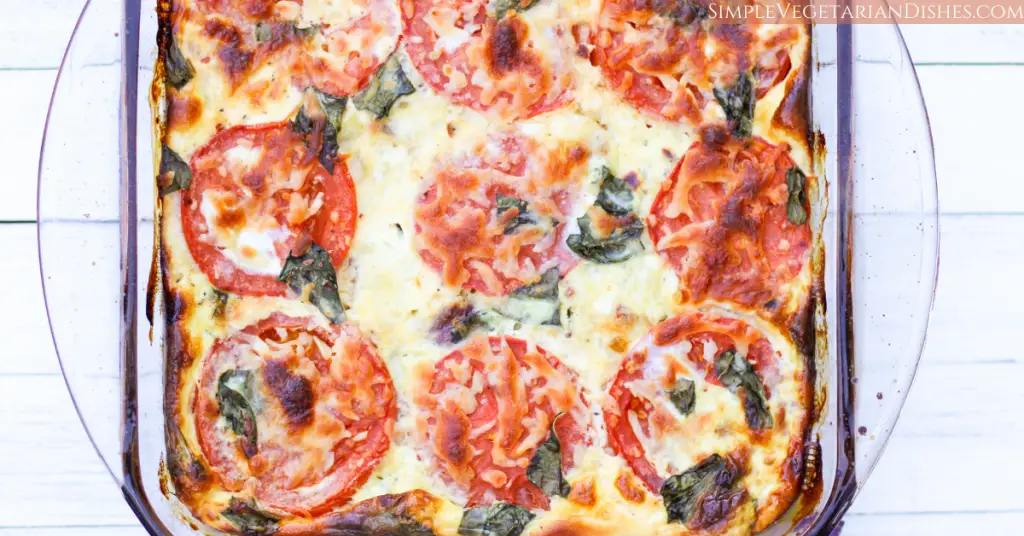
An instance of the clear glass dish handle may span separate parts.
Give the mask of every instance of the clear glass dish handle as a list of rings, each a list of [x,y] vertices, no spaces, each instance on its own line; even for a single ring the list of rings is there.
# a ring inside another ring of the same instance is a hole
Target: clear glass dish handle
[[[853,70],[852,251],[853,362],[856,478],[859,490],[875,466],[893,430],[911,386],[922,353],[937,282],[939,261],[939,206],[931,130],[916,72],[897,25],[868,24],[852,26],[854,44]]]

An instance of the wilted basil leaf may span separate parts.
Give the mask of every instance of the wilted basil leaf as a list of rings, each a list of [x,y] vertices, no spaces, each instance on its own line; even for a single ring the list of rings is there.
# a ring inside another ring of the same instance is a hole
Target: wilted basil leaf
[[[256,24],[254,30],[255,38],[258,43],[264,43],[269,41],[273,38],[273,34],[272,27],[266,23],[261,22]]]
[[[745,415],[749,428],[757,430],[769,429],[774,425],[765,389],[761,380],[745,358],[733,349],[729,349],[719,354],[715,361],[715,371],[721,383],[731,391],[737,393],[744,390],[743,399]]]
[[[519,536],[523,531],[528,523],[533,519],[534,515],[521,506],[502,502],[497,502],[487,507],[476,507],[465,511],[457,533],[462,536]]]
[[[290,122],[291,129],[295,132],[303,135],[304,136],[309,136],[313,131],[313,120],[306,112],[305,106],[301,106],[297,112],[296,115]]]
[[[571,489],[570,485],[565,481],[562,471],[561,454],[561,445],[555,430],[555,423],[565,413],[559,413],[552,421],[549,434],[546,440],[539,445],[527,468],[526,474],[528,480],[542,490],[548,496],[558,495],[562,497],[567,497]]]
[[[753,129],[753,121],[756,103],[756,97],[753,80],[750,75],[740,75],[733,87],[724,89],[716,88],[712,91],[732,126],[733,133],[740,138],[751,137]]]
[[[338,152],[339,146],[337,139],[337,131],[331,122],[327,121],[324,126],[323,138],[321,148],[318,159],[322,166],[330,173],[334,174],[335,161]]]
[[[244,454],[250,458],[256,454],[258,443],[255,404],[255,393],[253,383],[253,373],[248,370],[230,370],[221,374],[218,381],[217,398],[220,413],[227,422],[231,430],[242,439],[242,449]]]
[[[795,225],[803,225],[807,220],[807,213],[805,207],[806,200],[805,191],[806,176],[798,167],[794,166],[787,171],[786,180],[788,190],[787,211],[787,219]]]
[[[171,36],[164,60],[165,66],[165,79],[167,83],[176,89],[180,89],[186,85],[194,76],[194,70],[189,60],[185,57],[172,36]]]
[[[552,267],[544,273],[539,281],[521,287],[513,291],[505,301],[497,307],[499,313],[507,317],[530,324],[551,325],[560,325],[560,302],[558,292],[558,284],[560,277],[559,267]]]
[[[476,329],[485,327],[485,324],[476,310],[472,305],[461,303],[444,308],[436,318],[429,332],[434,336],[434,340],[439,344],[456,344],[466,339]]]
[[[236,498],[232,498],[227,509],[222,512],[223,517],[240,529],[243,535],[268,535],[275,532],[279,519],[261,510],[256,507],[255,501],[251,500],[242,501]]]
[[[674,388],[668,391],[668,396],[673,405],[684,415],[689,415],[694,410],[696,393],[694,381],[685,378],[678,378]]]
[[[327,523],[327,529],[320,533],[325,535],[352,536],[435,536],[435,532],[420,522],[407,515],[396,514],[389,512],[383,512],[373,515],[368,515],[352,513],[344,513],[331,517]]]
[[[644,249],[641,239],[644,229],[642,221],[635,217],[627,224],[614,230],[608,237],[599,238],[593,233],[589,214],[577,219],[581,234],[570,235],[567,239],[567,244],[571,250],[581,257],[603,264],[622,262],[630,258]]]
[[[217,289],[213,289],[214,308],[213,315],[216,318],[222,318],[224,315],[230,297],[230,295]]]
[[[614,216],[625,216],[631,212],[634,198],[633,193],[629,186],[624,180],[614,177],[607,167],[602,167],[599,171],[601,178],[600,189],[595,204],[603,209],[608,213]]]
[[[415,92],[415,88],[408,79],[403,71],[397,54],[392,54],[385,63],[381,65],[369,81],[367,86],[353,98],[353,103],[358,109],[370,112],[379,120],[387,116],[391,108],[398,98]]]
[[[713,454],[685,472],[670,477],[665,481],[660,490],[668,515],[669,522],[678,521],[688,525],[697,513],[701,516],[699,526],[707,526],[723,519],[744,499],[746,494],[743,490],[734,491],[730,489],[738,476],[725,459],[717,454]]]
[[[176,153],[163,143],[161,150],[161,156],[158,181],[160,195],[166,195],[176,191],[188,189],[192,179],[192,173],[188,164]]]
[[[307,252],[300,256],[289,255],[277,280],[287,283],[294,292],[301,294],[308,286],[312,285],[309,294],[309,302],[316,307],[332,322],[337,324],[345,320],[345,312],[340,299],[336,272],[328,252],[314,242]]]
[[[333,125],[336,133],[342,132],[342,121],[347,102],[347,97],[337,97],[314,89],[315,96],[329,123]]]
[[[534,6],[537,2],[537,0],[491,0],[491,7],[494,13],[496,20],[502,20],[506,14],[510,11],[522,12]]]
[[[534,214],[529,211],[528,202],[514,197],[497,194],[496,199],[496,211],[499,218],[506,212],[513,209],[517,210],[516,217],[508,221],[505,226],[504,233],[506,235],[514,234],[520,226],[525,225],[536,224],[537,220]]]

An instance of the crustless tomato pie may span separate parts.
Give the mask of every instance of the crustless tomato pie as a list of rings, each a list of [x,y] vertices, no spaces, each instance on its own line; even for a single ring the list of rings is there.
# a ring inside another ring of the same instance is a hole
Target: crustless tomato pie
[[[814,420],[811,312],[816,279],[810,193],[818,187],[808,125],[809,25],[718,22],[702,0],[173,0],[161,6],[160,54],[153,102],[158,118],[158,253],[166,331],[166,488],[183,515],[203,531],[234,534],[467,536],[644,535],[750,535],[768,528],[797,500],[803,481],[808,426]]]

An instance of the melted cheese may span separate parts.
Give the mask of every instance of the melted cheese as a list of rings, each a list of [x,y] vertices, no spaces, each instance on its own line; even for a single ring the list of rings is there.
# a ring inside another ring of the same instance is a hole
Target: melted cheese
[[[451,348],[436,345],[427,335],[433,320],[443,308],[459,299],[460,290],[443,284],[440,275],[424,263],[415,247],[414,217],[417,199],[438,159],[465,152],[500,128],[489,115],[456,104],[428,88],[399,46],[403,68],[418,90],[398,100],[386,120],[378,121],[349,105],[343,119],[339,153],[351,155],[348,162],[356,187],[360,215],[348,258],[339,269],[339,286],[348,317],[374,342],[394,381],[399,411],[390,449],[352,500],[422,488],[446,501],[445,512],[434,519],[437,534],[455,535],[466,495],[443,481],[417,431],[414,392]],[[583,261],[565,276],[559,287],[564,327],[525,324],[505,330],[544,348],[576,373],[595,413],[626,352],[655,324],[684,310],[677,300],[678,276],[653,250],[645,233],[645,251],[626,262],[605,266]],[[570,77],[557,83],[571,85],[573,104],[514,124],[516,129],[545,145],[568,141],[584,143],[590,150],[588,169],[606,164],[619,177],[631,172],[637,174],[636,208],[645,218],[665,176],[695,138],[692,126],[651,116],[627,104],[605,81],[599,69],[573,53],[571,44],[565,56],[554,56]],[[195,361],[182,372],[178,405],[172,417],[180,425],[186,444],[199,444],[190,405],[195,396],[201,364],[216,340],[230,336],[276,311],[295,316],[319,316],[316,308],[302,301],[271,297],[231,296],[222,316],[217,316],[214,289],[189,252],[181,227],[179,193],[164,197],[160,241],[169,261],[164,275],[185,306],[179,322]],[[195,70],[196,80],[176,95],[196,101],[201,111],[192,122],[168,125],[166,143],[186,160],[219,129],[230,125],[266,123],[287,120],[299,105],[302,93],[270,64],[255,66],[246,87],[259,88],[260,99],[251,99],[249,90],[235,90],[217,65],[215,48],[196,21],[183,20],[175,37]],[[590,523],[582,534],[689,534],[680,523],[669,524],[660,498],[644,489],[641,503],[625,499],[615,483],[629,467],[607,448],[603,419],[593,416],[595,445],[580,448],[575,457],[581,461],[566,475],[571,483],[592,482],[594,505],[584,506],[560,497],[528,527],[527,536],[540,536],[568,522]],[[562,46],[573,24],[594,20],[600,2],[585,0],[542,3],[521,14],[539,48]],[[662,471],[687,468],[703,453],[727,451],[734,438],[727,434],[695,444],[639,436]],[[271,259],[273,231],[238,232],[224,252],[230,260],[255,273],[273,274],[281,268]],[[757,102],[754,131],[774,143],[785,141],[792,145],[791,157],[804,169],[810,169],[810,154],[803,140],[771,130],[771,118],[785,94],[778,86]],[[742,423],[743,413],[735,395],[699,379],[695,418],[704,417]],[[450,54],[469,46],[473,28],[455,28],[456,14],[438,10],[427,15],[426,21],[439,36],[436,51]],[[304,25],[326,20],[355,20],[365,8],[354,4],[306,1],[295,15]],[[219,515],[233,495],[215,487],[192,509],[193,516],[213,527],[230,528]],[[774,490],[774,478],[768,470],[752,472],[744,482],[754,499],[766,500]],[[800,411],[801,387],[797,381],[779,385],[771,401]],[[597,184],[580,178],[578,203],[568,227],[597,196]],[[478,71],[463,79],[451,76],[452,91],[471,84],[494,91],[499,86]],[[807,266],[787,291],[805,301],[813,275]],[[726,534],[750,534],[753,510],[741,512]],[[803,359],[788,349],[780,361],[783,377]],[[444,394],[469,409],[474,388]],[[791,51],[794,65],[800,65],[808,44],[805,35]],[[750,464],[766,468],[779,462],[754,451]],[[790,341],[769,329],[774,347],[792,349]],[[254,154],[240,150],[228,160],[250,164]],[[211,221],[218,211],[204,204],[203,214]],[[555,35],[554,21],[561,21],[562,35]],[[231,253],[245,249],[255,255]]]

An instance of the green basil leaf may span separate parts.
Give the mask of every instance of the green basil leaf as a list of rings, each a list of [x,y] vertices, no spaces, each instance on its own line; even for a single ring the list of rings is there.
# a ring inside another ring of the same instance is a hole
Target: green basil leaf
[[[517,209],[517,216],[505,224],[504,235],[514,234],[522,225],[530,225],[539,223],[536,217],[529,209],[528,202],[514,197],[496,194],[496,211],[499,218],[506,212],[512,209]]]
[[[557,301],[559,298],[558,284],[560,279],[560,271],[558,267],[552,267],[543,273],[540,280],[534,283],[525,285],[511,292],[511,295],[532,299],[539,300]]]
[[[787,171],[786,180],[788,190],[787,211],[787,219],[795,225],[803,225],[807,220],[807,213],[805,208],[806,200],[805,190],[806,176],[798,167],[794,166]]]
[[[314,243],[307,252],[300,256],[289,254],[278,280],[286,283],[294,292],[302,294],[307,287],[312,285],[309,294],[309,302],[316,307],[333,323],[341,323],[345,318],[345,311],[340,299],[336,272],[327,251],[320,246]]]
[[[345,96],[339,97],[314,89],[314,93],[319,104],[329,122],[334,128],[336,133],[342,132],[342,121],[348,100]]]
[[[600,189],[595,204],[603,209],[608,213],[614,216],[625,216],[632,212],[632,206],[634,199],[633,193],[629,186],[624,180],[616,178],[607,167],[602,167],[598,172],[601,177]]]
[[[732,348],[721,353],[716,357],[715,366],[715,371],[721,383],[731,391],[735,393],[743,392],[743,400],[745,416],[749,427],[756,430],[770,429],[773,425],[773,419],[764,387],[762,382],[746,359]]]
[[[308,136],[313,132],[314,122],[312,118],[307,113],[304,105],[300,107],[295,116],[290,122],[291,129],[295,132],[303,135],[304,136]]]
[[[273,38],[273,34],[272,27],[266,23],[260,22],[255,25],[254,32],[257,43],[264,43],[269,41]]]
[[[713,454],[695,466],[680,474],[671,476],[665,481],[660,490],[667,512],[669,522],[677,521],[689,525],[697,514],[700,518],[698,526],[709,526],[724,518],[747,497],[744,490],[732,490],[731,487],[739,476],[726,460],[717,454]]]
[[[221,318],[224,316],[230,295],[217,289],[213,289],[214,307],[213,316],[216,318]]]
[[[537,0],[491,0],[490,6],[496,20],[501,21],[509,11],[522,12],[532,7],[538,3]]]
[[[166,195],[176,191],[188,189],[190,185],[193,176],[190,168],[187,162],[165,144],[161,146],[161,154],[158,181],[160,195]]]
[[[558,267],[552,267],[544,273],[539,281],[521,287],[511,292],[508,298],[497,308],[500,314],[524,323],[546,325],[561,325],[560,314],[561,306],[558,291],[558,285],[560,278],[560,272]]]
[[[434,531],[420,522],[407,515],[385,512],[369,515],[360,513],[348,512],[331,516],[326,523],[326,530],[319,534],[329,535],[352,536],[436,536]]]
[[[339,144],[337,138],[337,131],[330,121],[324,123],[324,129],[321,150],[318,156],[318,160],[328,173],[334,174],[335,161],[339,148]]]
[[[527,479],[538,487],[548,496],[558,495],[562,497],[567,497],[571,489],[570,485],[565,481],[562,471],[561,454],[561,445],[555,430],[555,423],[565,413],[558,413],[552,421],[549,434],[545,441],[541,443],[530,461],[526,471]]]
[[[694,382],[686,378],[679,378],[676,382],[674,388],[668,391],[668,395],[669,399],[675,408],[683,415],[688,415],[693,412],[695,405],[696,392]]]
[[[533,519],[534,515],[521,506],[502,502],[497,502],[487,507],[476,507],[465,511],[458,529],[458,534],[462,536],[518,536],[522,533],[529,522]]]
[[[466,339],[475,330],[486,326],[478,311],[470,304],[460,303],[444,308],[435,319],[430,329],[430,333],[437,344],[456,344]]]
[[[591,229],[590,216],[585,215],[577,219],[580,230],[579,234],[570,235],[567,239],[567,246],[579,256],[595,262],[605,264],[622,262],[632,257],[644,249],[641,239],[644,229],[643,222],[634,216],[628,224],[614,230],[608,237],[602,238],[596,237]]]
[[[236,498],[232,498],[227,509],[222,512],[223,517],[240,529],[243,535],[267,535],[272,534],[277,530],[278,518],[260,510],[254,500],[240,500]]]
[[[252,371],[246,370],[230,370],[221,374],[218,380],[217,397],[218,405],[221,416],[225,419],[230,429],[241,438],[243,453],[250,458],[256,454],[258,445],[258,435],[256,417],[256,396]]]
[[[165,69],[165,77],[166,83],[177,89],[183,88],[194,76],[195,72],[190,62],[181,51],[172,35],[169,41],[169,45],[164,59]]]
[[[353,98],[353,103],[358,109],[370,112],[379,120],[387,116],[392,106],[400,97],[414,93],[415,88],[405,75],[397,54],[392,54],[385,63],[381,65],[369,81],[367,86]]]
[[[732,126],[733,134],[740,138],[746,138],[752,136],[754,115],[756,103],[756,95],[752,76],[744,74],[740,76],[734,85],[729,88],[714,88],[713,93]]]

